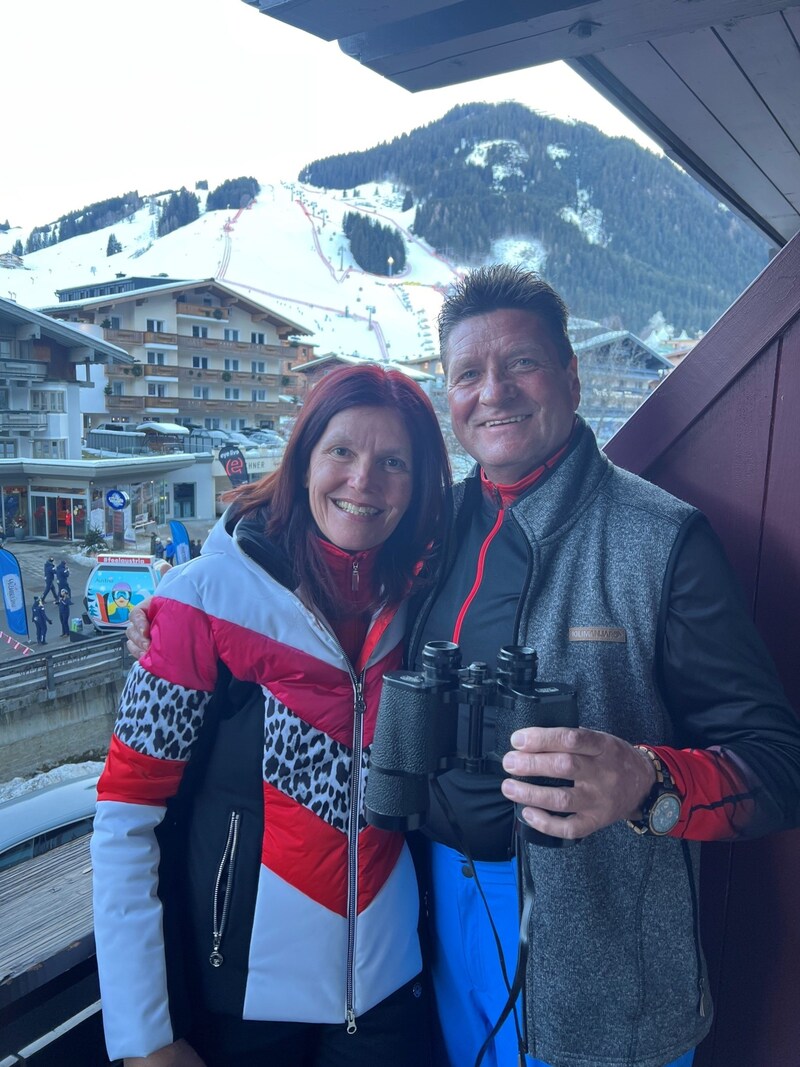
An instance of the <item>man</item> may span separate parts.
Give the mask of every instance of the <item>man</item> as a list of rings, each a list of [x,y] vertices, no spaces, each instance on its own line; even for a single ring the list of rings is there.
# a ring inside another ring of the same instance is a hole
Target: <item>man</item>
[[[34,596],[31,614],[36,630],[37,643],[41,645],[46,644],[47,628],[51,621],[47,615],[42,601],[38,596]]]
[[[613,467],[599,451],[590,429],[575,414],[581,396],[577,362],[567,335],[565,305],[547,283],[525,271],[499,265],[468,274],[444,304],[438,324],[453,430],[478,467],[456,492],[457,512],[451,554],[413,629],[409,659],[418,666],[425,641],[450,640],[460,644],[464,664],[493,661],[500,646],[517,642],[538,649],[541,678],[576,687],[581,728],[519,730],[503,767],[516,777],[504,781],[454,770],[440,777],[445,806],[431,795],[429,908],[432,916],[432,970],[448,1062],[472,1063],[508,997],[479,886],[461,848],[472,855],[513,975],[518,930],[512,799],[531,827],[560,839],[584,839],[572,849],[525,845],[520,858],[533,893],[525,1001],[529,1063],[577,1067],[686,1064],[712,1021],[697,921],[698,841],[752,835],[797,824],[800,801],[800,729],[744,607],[718,543],[700,513],[644,481]],[[514,1065],[518,1042],[510,1019],[489,1047],[483,1064]],[[528,775],[570,780],[570,789],[530,784]]]
[[[579,369],[566,332],[567,311],[555,291],[533,273],[497,265],[464,277],[441,311],[440,342],[454,433],[479,466],[456,492],[455,528],[439,582],[417,614],[410,641],[409,662],[417,664],[426,641],[458,642],[464,663],[493,661],[500,646],[515,643],[538,649],[541,679],[573,685],[578,693],[580,729],[521,729],[503,763],[511,779],[453,771],[439,777],[445,804],[432,792],[428,826],[431,966],[444,1045],[437,1063],[472,1064],[505,1005],[506,985],[483,895],[503,947],[506,976],[513,974],[519,931],[515,849],[534,903],[524,930],[529,946],[525,991],[526,1064],[555,1067],[687,1067],[712,1020],[698,927],[699,841],[752,835],[797,824],[800,805],[800,729],[740,598],[718,543],[700,513],[648,483],[613,467],[599,451],[590,429],[575,414],[580,398]],[[510,1067],[517,1063],[518,1038],[510,1018],[488,1044],[483,1067]],[[528,825],[553,837],[581,842],[565,849],[519,843],[512,800]],[[571,787],[549,787],[524,781],[532,775],[571,781]],[[486,747],[492,748],[492,709],[486,709]]]
[[[41,598],[42,603],[45,603],[48,593],[52,593],[53,603],[57,602],[57,594],[54,583],[56,575],[56,569],[53,557],[49,557],[44,564],[44,570],[45,588]]]
[[[59,596],[65,590],[68,597],[71,597],[71,589],[69,582],[70,571],[66,559],[62,559],[56,567],[56,574]]]

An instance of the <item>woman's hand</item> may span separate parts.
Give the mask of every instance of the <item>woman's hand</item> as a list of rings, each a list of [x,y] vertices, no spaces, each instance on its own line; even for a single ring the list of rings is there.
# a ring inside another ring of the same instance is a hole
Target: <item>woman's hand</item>
[[[148,651],[150,644],[149,610],[153,597],[149,597],[132,608],[131,615],[126,628],[127,647],[128,651],[133,658],[138,660]]]
[[[152,1053],[145,1057],[130,1057],[123,1059],[124,1067],[205,1067],[205,1063],[189,1044],[181,1039]]]

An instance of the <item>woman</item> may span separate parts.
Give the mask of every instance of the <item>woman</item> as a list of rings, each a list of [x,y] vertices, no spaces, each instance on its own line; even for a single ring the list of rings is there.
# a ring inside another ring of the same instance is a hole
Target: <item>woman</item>
[[[425,395],[403,374],[366,364],[333,372],[309,393],[278,472],[242,488],[205,543],[202,556],[164,576],[150,610],[152,644],[127,680],[99,794],[93,841],[96,937],[108,1050],[130,1067],[226,1067],[381,1063],[414,1067],[426,1060],[414,872],[402,836],[366,827],[362,813],[366,768],[383,673],[402,662],[403,601],[428,579],[432,554],[445,529],[449,480],[447,457],[433,410]],[[184,951],[174,955],[171,941],[180,926]],[[183,999],[195,1009],[187,1022]]]

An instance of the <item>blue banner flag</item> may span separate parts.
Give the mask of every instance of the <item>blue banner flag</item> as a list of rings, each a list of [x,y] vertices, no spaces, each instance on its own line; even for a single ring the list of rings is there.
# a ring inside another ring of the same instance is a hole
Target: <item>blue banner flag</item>
[[[184,563],[190,559],[190,541],[188,533],[183,523],[177,520],[169,520],[170,531],[175,549],[175,563],[178,564]]]
[[[28,616],[20,567],[17,559],[12,552],[6,549],[0,549],[0,580],[2,584],[3,601],[7,617],[8,628],[14,633],[22,636],[29,637]]]

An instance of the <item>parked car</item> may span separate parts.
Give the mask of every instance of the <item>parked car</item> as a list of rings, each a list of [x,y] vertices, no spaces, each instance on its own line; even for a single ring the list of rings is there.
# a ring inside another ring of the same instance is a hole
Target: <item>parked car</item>
[[[0,872],[91,832],[95,810],[97,774],[91,774],[51,785],[9,800],[0,801]]]

